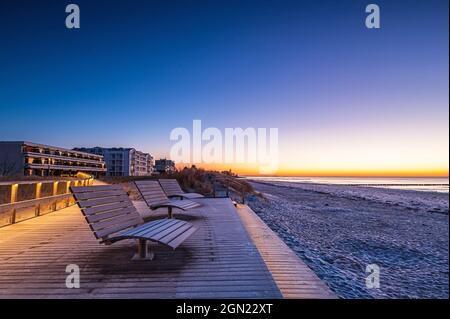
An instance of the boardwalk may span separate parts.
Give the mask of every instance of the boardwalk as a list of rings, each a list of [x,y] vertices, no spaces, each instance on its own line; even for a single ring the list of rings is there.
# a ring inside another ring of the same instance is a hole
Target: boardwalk
[[[281,298],[281,294],[257,249],[249,237],[229,199],[203,199],[204,207],[189,211],[189,214],[175,214],[176,218],[189,220],[199,227],[199,231],[192,236],[175,251],[163,246],[155,246],[156,258],[149,262],[135,262],[129,261],[135,251],[135,242],[125,241],[109,246],[100,245],[95,239],[77,207],[73,206],[63,210],[0,229],[0,297],[39,298]],[[65,285],[66,269],[67,264],[77,264],[81,271],[81,287],[77,289],[67,289]],[[165,217],[166,213],[162,210],[161,215]]]
[[[155,246],[156,258],[152,261],[130,261],[135,251],[135,242],[123,241],[110,246],[100,245],[94,237],[78,208],[75,206],[0,229],[0,298],[283,298],[328,298],[332,296],[323,284],[268,227],[261,222],[253,212],[240,208],[238,213],[229,199],[197,199],[204,206],[183,213],[175,212],[175,217],[190,221],[199,227],[199,231],[192,236],[175,251],[160,245]],[[65,287],[66,274],[65,269],[68,264],[79,265],[81,273],[81,288],[69,289]],[[151,213],[142,202],[134,203],[142,215],[151,219],[167,216],[165,210],[161,209]]]

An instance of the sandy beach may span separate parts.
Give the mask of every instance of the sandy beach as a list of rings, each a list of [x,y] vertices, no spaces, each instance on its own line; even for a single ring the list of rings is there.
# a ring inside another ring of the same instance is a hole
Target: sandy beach
[[[252,184],[256,190],[263,193],[266,199],[251,197],[248,204],[297,254],[341,298],[448,298],[449,294],[448,280],[449,258],[448,194],[444,193],[352,186],[280,182],[253,182]],[[380,289],[369,289],[365,287],[366,269],[367,264],[377,264],[380,268]]]

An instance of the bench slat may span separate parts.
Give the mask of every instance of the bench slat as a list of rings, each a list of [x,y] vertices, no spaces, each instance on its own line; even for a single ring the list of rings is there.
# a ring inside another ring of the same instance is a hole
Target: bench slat
[[[95,192],[102,191],[119,190],[124,189],[119,185],[104,185],[100,186],[72,186],[71,189],[73,193],[78,193]]]
[[[146,189],[141,189],[141,192],[149,196],[162,198],[167,200],[168,199],[166,195],[161,192],[152,191],[144,190]]]
[[[181,234],[170,242],[169,242],[166,244],[174,249],[175,249],[189,237],[193,234],[198,230],[196,227],[192,227],[189,229]]]
[[[139,236],[150,232],[173,222],[172,221],[171,219],[160,219],[162,220],[158,220],[157,219],[158,223],[154,222],[147,223],[134,229],[130,230],[123,234],[121,235],[128,235]]]
[[[174,219],[170,219],[169,218],[170,222],[165,224],[161,226],[151,230],[147,230],[144,232],[137,234],[140,236],[149,237],[149,236],[153,238],[155,236],[169,229],[171,229],[174,227],[179,227],[176,225],[181,225],[186,222],[179,220]]]
[[[182,222],[174,224],[172,226],[160,231],[157,233],[151,236],[157,240],[162,240],[160,239],[170,234],[175,231],[181,227],[182,227],[187,223]]]
[[[203,198],[206,196],[196,193],[183,193],[181,194],[174,194],[170,196],[173,197],[181,197],[187,199],[194,199],[199,198]]]
[[[150,192],[143,190],[141,190],[142,194],[155,198],[166,200],[168,200],[168,199],[164,194],[157,192]]]
[[[181,188],[176,179],[159,179],[159,182],[161,186],[167,195],[170,196],[176,194],[184,193],[184,192]]]
[[[171,238],[167,237],[160,240],[157,240],[154,234],[161,234],[156,231],[150,232],[142,232],[142,228],[145,228],[145,226],[150,225],[150,228],[156,229],[159,227],[154,227],[155,225],[157,226],[159,221],[154,221],[137,227],[129,230],[118,236],[117,238],[134,238],[134,237],[147,239],[162,243],[174,249],[178,247],[181,243],[198,230],[190,223],[183,221],[172,219],[166,219],[165,227],[173,228],[171,227],[176,226],[178,227],[168,235],[172,234]],[[111,240],[115,240],[112,237]]]
[[[78,193],[76,194],[77,198],[77,199],[82,200],[97,199],[95,198],[109,197],[114,196],[121,195],[123,191],[121,190],[112,190],[108,191],[90,192]]]
[[[98,206],[102,205],[107,204],[122,202],[128,202],[129,200],[128,196],[124,193],[123,195],[110,197],[97,199],[87,200],[80,200],[79,201],[75,194],[75,196],[77,200],[82,207],[89,207]]]
[[[117,216],[124,215],[123,210],[127,210],[129,208],[123,208],[125,209],[120,209],[106,212],[97,214],[90,215],[84,217],[89,221],[87,222],[93,223],[106,219],[111,218]]]
[[[115,203],[109,204],[107,204],[99,206],[84,208],[83,211],[84,214],[89,215],[115,210],[122,208],[125,208],[130,206],[129,202],[124,201],[122,202]]]
[[[170,203],[175,206],[185,209],[188,209],[198,207],[200,206],[200,204],[190,200],[172,200]]]
[[[134,220],[131,220],[122,224],[118,225],[108,228],[97,231],[94,231],[94,232],[98,238],[102,238],[103,240],[108,239],[109,239],[107,236],[117,233],[121,231],[129,228],[138,225],[137,221],[138,219]]]
[[[96,222],[92,222],[90,218],[89,221],[91,225],[94,230],[100,230],[106,228],[124,223],[137,218],[137,216],[133,214],[135,212],[131,209],[129,208],[127,209],[122,211],[122,213],[113,217],[109,218],[105,218],[100,220]]]
[[[182,225],[176,229],[172,230],[170,233],[166,234],[163,236],[160,234],[157,235],[156,239],[162,242],[167,243],[171,241],[187,230],[191,228],[193,226],[190,224],[184,224]]]
[[[196,198],[200,198],[204,197],[203,195],[196,193],[188,193],[184,192],[176,179],[159,179],[159,182],[163,190],[169,198],[170,197],[175,197],[177,196],[190,199]]]

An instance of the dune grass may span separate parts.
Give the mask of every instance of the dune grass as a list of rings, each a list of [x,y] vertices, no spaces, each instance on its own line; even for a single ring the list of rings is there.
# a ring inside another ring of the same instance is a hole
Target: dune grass
[[[220,190],[224,194],[228,188],[228,194],[232,197],[237,197],[241,202],[247,195],[255,195],[260,196],[246,180],[240,178],[236,175],[229,171],[222,172],[206,170],[192,166],[175,172],[149,176],[110,177],[101,177],[100,180],[110,184],[123,184],[124,188],[132,198],[136,200],[140,198],[132,182],[140,180],[176,179],[184,191],[189,192],[196,192],[208,197],[215,197]]]

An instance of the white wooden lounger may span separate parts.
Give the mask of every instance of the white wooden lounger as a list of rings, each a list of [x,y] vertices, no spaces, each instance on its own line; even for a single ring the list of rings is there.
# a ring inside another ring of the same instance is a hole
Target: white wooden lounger
[[[203,198],[204,196],[200,194],[196,193],[187,193],[182,190],[177,180],[175,179],[159,179],[159,182],[163,190],[168,197],[177,197],[181,199],[185,198],[188,199]]]
[[[172,208],[178,208],[182,210],[186,210],[197,207],[202,205],[198,203],[190,200],[170,200],[164,192],[161,187],[157,180],[145,180],[143,181],[135,181],[135,185],[149,208],[153,210],[162,207],[167,207],[168,209],[169,218],[172,218]]]
[[[109,244],[126,239],[138,239],[138,252],[132,259],[153,259],[155,253],[148,251],[148,241],[154,241],[168,246],[175,249],[198,229],[190,223],[185,221],[174,219],[161,219],[145,223],[144,221],[121,186],[117,185],[108,185],[106,186],[71,187],[71,191],[96,238],[101,240],[101,243]]]

